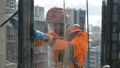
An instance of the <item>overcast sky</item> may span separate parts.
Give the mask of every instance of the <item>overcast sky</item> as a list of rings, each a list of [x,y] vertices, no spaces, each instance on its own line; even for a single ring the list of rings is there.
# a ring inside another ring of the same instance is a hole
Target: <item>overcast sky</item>
[[[88,0],[89,2],[89,24],[97,25],[101,26],[101,12],[102,4],[102,0]],[[45,9],[47,12],[47,8],[48,9],[55,6],[59,7],[63,7],[63,0],[34,0],[35,5],[38,5],[46,8]],[[85,10],[86,10],[86,0],[65,0],[66,5],[66,9],[68,7],[73,8],[77,8],[75,9],[81,8]]]

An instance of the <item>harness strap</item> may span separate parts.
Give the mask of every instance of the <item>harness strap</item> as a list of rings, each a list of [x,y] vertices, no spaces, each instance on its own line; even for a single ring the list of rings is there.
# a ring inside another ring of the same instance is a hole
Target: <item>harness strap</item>
[[[57,39],[57,38],[54,37],[50,43],[49,46],[52,47],[53,47],[54,44]]]

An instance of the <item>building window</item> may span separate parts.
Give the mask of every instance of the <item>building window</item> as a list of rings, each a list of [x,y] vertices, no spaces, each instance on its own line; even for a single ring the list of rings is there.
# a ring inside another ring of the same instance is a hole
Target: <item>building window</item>
[[[118,14],[112,14],[112,22],[118,22]]]
[[[91,68],[95,67],[95,62],[93,63],[91,63],[90,66]]]
[[[112,60],[116,60],[117,58],[117,52],[112,52]]]
[[[118,13],[118,7],[119,6],[115,5],[113,7],[113,13]]]
[[[119,61],[120,59],[120,51],[118,55]]]
[[[119,34],[119,42],[120,40],[120,32]]]
[[[117,33],[112,33],[112,41],[117,41]]]
[[[119,68],[115,66],[118,66],[116,65],[117,63],[117,59],[116,61],[112,61],[112,66],[111,64],[112,67],[110,68]]]
[[[113,25],[112,32],[117,32],[117,25]]]
[[[117,51],[117,44],[115,43],[113,43],[112,47],[112,51]]]
[[[114,4],[115,3],[118,3],[118,0],[112,0]]]

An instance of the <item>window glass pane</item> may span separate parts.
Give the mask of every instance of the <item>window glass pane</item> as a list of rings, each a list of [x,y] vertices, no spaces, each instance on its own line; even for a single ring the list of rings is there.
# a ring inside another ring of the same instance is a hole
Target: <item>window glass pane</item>
[[[119,42],[120,40],[120,32],[119,34]]]
[[[117,10],[118,6],[116,5],[115,5],[113,7],[113,13],[117,13],[119,11]]]
[[[118,20],[118,15],[116,14],[112,14],[112,22],[117,22]]]
[[[113,43],[112,47],[112,51],[117,51],[117,44],[115,43]]]
[[[120,50],[118,56],[120,62]]]
[[[117,3],[119,1],[117,0],[111,0],[114,2],[112,3]]]
[[[112,60],[118,59],[117,58],[117,52],[112,52]]]
[[[117,25],[113,25],[113,32],[117,32]]]
[[[111,64],[112,67],[110,68],[118,68],[116,67],[117,65],[116,66],[117,62],[116,60],[114,61],[112,61],[112,66]]]
[[[111,21],[110,16],[110,11],[109,11],[105,14],[107,14],[107,18],[105,19],[108,19],[109,23]],[[107,9],[110,10],[111,8],[110,4]]]
[[[112,41],[117,41],[117,33],[112,33]]]

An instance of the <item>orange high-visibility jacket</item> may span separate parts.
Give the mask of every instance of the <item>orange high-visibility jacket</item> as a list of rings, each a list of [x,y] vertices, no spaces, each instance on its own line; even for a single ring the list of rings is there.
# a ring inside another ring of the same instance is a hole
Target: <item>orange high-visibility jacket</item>
[[[54,62],[56,63],[58,59],[58,54],[63,51],[61,50],[54,50]],[[51,32],[46,33],[52,36],[56,36],[54,37],[59,38],[61,37],[53,31],[49,31]]]
[[[53,39],[55,36],[56,40],[52,45],[54,47],[52,47],[54,51],[54,61],[55,63],[58,62],[58,57],[59,53],[66,49],[68,46],[68,42],[63,40],[60,40],[60,36],[53,31],[49,31],[51,32],[46,33],[50,36],[48,44],[44,43],[44,42],[39,40],[34,42],[35,46],[48,45],[52,46],[50,45],[52,41],[53,43]]]
[[[74,29],[70,31],[68,35],[73,34],[71,33],[77,32],[77,34],[72,38],[71,42],[74,49],[74,56],[77,60],[79,67],[82,67],[84,64],[86,56],[87,50],[88,40],[87,33],[83,31],[79,28],[80,29]]]

